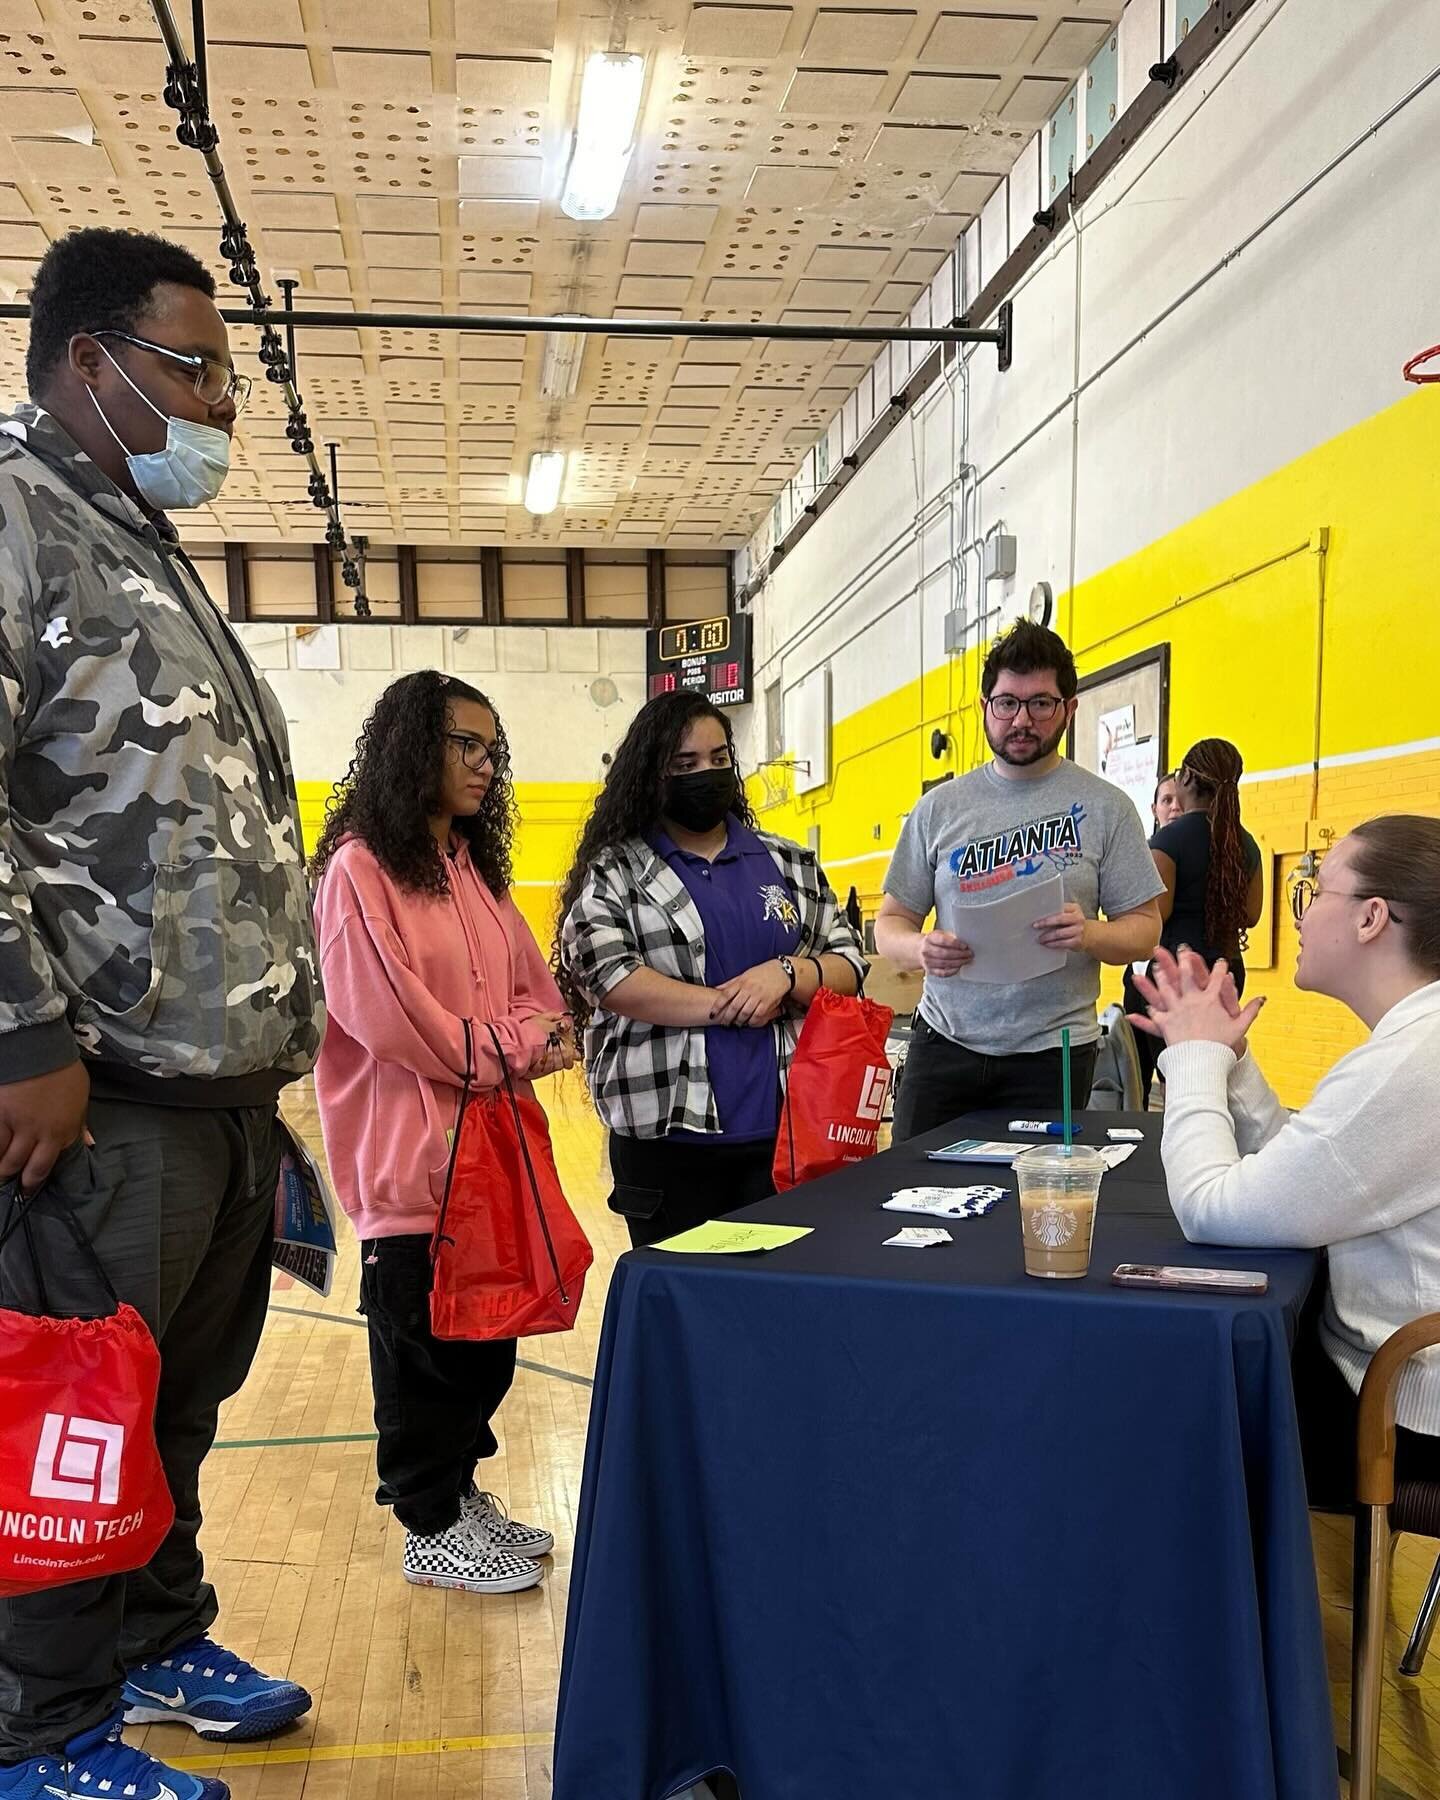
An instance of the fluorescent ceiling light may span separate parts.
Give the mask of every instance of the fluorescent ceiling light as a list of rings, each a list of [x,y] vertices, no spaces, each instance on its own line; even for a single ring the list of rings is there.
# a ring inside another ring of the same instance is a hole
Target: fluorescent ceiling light
[[[633,148],[644,83],[645,61],[639,54],[598,53],[588,58],[582,83],[576,134],[561,200],[561,210],[572,219],[593,221],[606,218],[615,211]]]
[[[524,499],[525,508],[534,515],[543,516],[553,511],[558,503],[565,474],[566,458],[563,452],[545,451],[532,454],[529,464]]]
[[[585,346],[585,333],[549,333],[545,341],[541,378],[541,391],[547,397],[562,400],[572,399],[577,390]],[[565,317],[580,315],[559,315]]]

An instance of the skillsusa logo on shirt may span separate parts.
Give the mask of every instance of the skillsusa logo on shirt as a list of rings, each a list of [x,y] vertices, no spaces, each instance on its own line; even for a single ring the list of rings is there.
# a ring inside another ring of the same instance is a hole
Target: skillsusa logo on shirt
[[[1084,806],[1077,802],[1065,811],[996,834],[959,845],[949,856],[949,866],[963,892],[976,892],[1030,876],[1052,874],[1066,870],[1083,859],[1080,828],[1087,816]]]

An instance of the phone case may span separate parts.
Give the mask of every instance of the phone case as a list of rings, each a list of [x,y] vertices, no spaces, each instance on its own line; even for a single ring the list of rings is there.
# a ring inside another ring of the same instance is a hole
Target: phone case
[[[1113,1271],[1112,1282],[1118,1285],[1188,1291],[1259,1294],[1268,1291],[1268,1277],[1264,1272],[1236,1270],[1194,1268],[1179,1266],[1121,1264]]]

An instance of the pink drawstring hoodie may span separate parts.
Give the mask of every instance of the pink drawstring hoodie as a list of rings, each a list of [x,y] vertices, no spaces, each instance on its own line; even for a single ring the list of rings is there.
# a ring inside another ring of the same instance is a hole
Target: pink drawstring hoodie
[[[346,838],[328,865],[315,896],[315,916],[329,1024],[315,1075],[326,1152],[335,1191],[361,1240],[433,1231],[444,1184],[465,1062],[464,1019],[472,1020],[476,1091],[498,1087],[503,1076],[487,1023],[495,1026],[506,1062],[522,1089],[524,1072],[547,1041],[535,1014],[563,1012],[564,1003],[529,927],[510,897],[495,898],[461,844],[449,865],[450,893],[441,897],[401,889],[359,838]]]

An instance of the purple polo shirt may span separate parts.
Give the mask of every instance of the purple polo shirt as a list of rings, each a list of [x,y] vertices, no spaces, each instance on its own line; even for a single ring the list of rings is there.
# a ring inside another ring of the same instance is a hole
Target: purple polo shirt
[[[726,845],[713,863],[678,848],[663,830],[650,835],[650,844],[682,882],[699,912],[705,939],[704,980],[714,987],[767,960],[795,952],[801,939],[799,912],[792,889],[759,838],[731,816]],[[706,1052],[723,1140],[738,1143],[774,1139],[779,1124],[780,1092],[778,1061],[773,1028],[707,1027]],[[670,1136],[694,1142],[714,1142],[709,1134],[674,1132]]]

